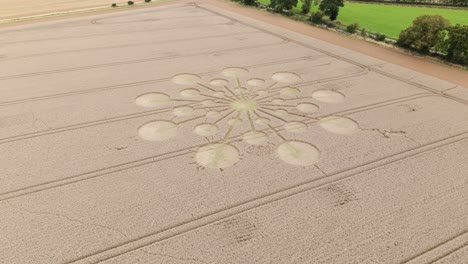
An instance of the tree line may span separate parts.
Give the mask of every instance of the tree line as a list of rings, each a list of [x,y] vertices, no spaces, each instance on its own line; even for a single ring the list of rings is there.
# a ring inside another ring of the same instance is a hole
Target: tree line
[[[468,25],[461,25],[459,24],[452,26],[447,19],[439,15],[423,15],[416,18],[411,26],[400,32],[397,45],[410,49],[415,50],[423,54],[436,54],[451,62],[458,63],[464,65],[468,65]]]
[[[401,47],[419,52],[423,54],[430,54],[438,56],[448,61],[464,65],[468,65],[468,25],[451,25],[449,20],[439,15],[423,15],[416,18],[411,26],[401,31],[396,44]],[[323,16],[328,16],[331,21],[335,21],[339,13],[339,9],[344,6],[343,0],[301,0],[303,3],[300,11],[305,15],[309,14],[312,4],[319,5],[319,11],[310,14],[309,21],[316,24],[320,24],[327,23],[323,20]],[[276,12],[282,13],[290,10],[297,6],[299,0],[271,0],[270,7]],[[355,23],[348,26],[346,30],[350,33],[356,33],[359,24]],[[256,0],[237,0],[247,5],[257,5]],[[385,35],[379,34],[375,34],[374,39],[381,41],[385,41]],[[361,35],[367,35],[365,29],[361,29]],[[455,1],[453,0],[438,0],[441,1]],[[412,1],[410,0],[401,0],[404,1]]]

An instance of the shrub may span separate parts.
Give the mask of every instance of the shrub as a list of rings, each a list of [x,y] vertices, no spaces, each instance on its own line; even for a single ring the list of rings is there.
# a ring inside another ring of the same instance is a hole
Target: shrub
[[[324,13],[320,11],[318,11],[313,13],[312,13],[310,17],[310,21],[313,23],[317,24],[321,24],[323,21],[323,19]]]
[[[151,0],[145,0],[146,4],[147,3],[151,2]]]
[[[302,0],[303,2],[303,4],[301,8],[302,9],[302,13],[304,14],[308,14],[310,11],[313,0]]]
[[[110,6],[113,7],[117,7],[117,5],[118,4],[114,3]]]
[[[241,0],[241,2],[245,5],[253,6],[257,5],[256,0]]]
[[[429,51],[439,43],[443,42],[445,38],[446,34],[446,29],[450,26],[450,22],[446,19],[441,16],[437,15],[423,15],[416,18],[413,22],[412,26],[409,27],[400,32],[397,44],[404,47],[413,48],[420,52],[425,53],[429,53]]]
[[[135,3],[132,1],[128,1],[127,4],[129,5],[133,5]]]
[[[362,28],[360,32],[360,35],[365,38],[366,38],[368,34],[367,35],[367,30],[364,28]]]
[[[374,37],[375,40],[380,41],[385,41],[386,37],[386,35],[384,34],[376,33]]]
[[[337,20],[336,19],[339,11],[339,7],[343,7],[345,5],[344,4],[343,0],[322,0],[320,3],[319,8],[322,12],[323,11],[325,15],[329,16],[331,21]]]
[[[297,5],[298,1],[299,0],[271,0],[270,5],[271,8],[276,12],[282,13],[284,9],[285,10],[290,10]]]
[[[448,37],[446,41],[447,45],[447,52],[446,59],[452,62],[463,64],[468,64],[468,25],[462,25],[456,24],[458,25],[448,28]]]
[[[351,24],[346,27],[346,31],[352,34],[356,32],[358,28],[358,23],[353,23]]]
[[[336,26],[337,25],[332,22],[326,21],[322,22],[328,27],[331,28],[335,28]]]

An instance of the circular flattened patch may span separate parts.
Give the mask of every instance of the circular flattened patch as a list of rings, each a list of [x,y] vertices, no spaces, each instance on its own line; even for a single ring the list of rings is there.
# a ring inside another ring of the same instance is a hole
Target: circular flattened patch
[[[300,81],[301,80],[300,76],[294,73],[288,72],[277,72],[272,75],[272,79],[277,82],[282,83],[295,83]]]
[[[246,69],[237,67],[229,67],[231,68],[227,68],[222,71],[222,75],[223,75],[227,77],[235,78],[239,78],[239,77],[247,74],[250,72]]]
[[[315,91],[312,95],[313,98],[319,101],[327,103],[339,103],[344,101],[345,97],[344,95],[338,92],[333,91],[329,90],[317,90],[319,91]]]
[[[145,140],[154,141],[160,141],[169,139],[173,138],[177,135],[178,127],[175,123],[169,121],[161,120],[159,121],[153,121],[145,124],[138,129],[138,133],[141,138]]]
[[[172,82],[176,83],[174,84],[185,85],[191,85],[199,83],[201,81],[201,77],[197,75],[193,74],[177,74],[179,75],[175,75],[172,79]]]
[[[180,95],[183,97],[195,97],[199,95],[200,93],[200,91],[196,89],[190,88],[186,89],[185,89],[180,92]]]
[[[317,148],[316,148],[310,144],[304,142],[296,141],[286,141],[279,145],[277,149],[277,153],[282,161],[292,165],[301,166],[309,166],[314,164],[318,162],[320,157],[320,153]]]
[[[310,103],[301,103],[296,106],[296,108],[297,110],[303,113],[313,113],[317,111],[318,111],[319,107],[317,105]]]
[[[258,78],[252,78],[247,81],[247,84],[251,86],[260,86],[264,84],[265,82],[265,80]]]
[[[206,123],[202,124],[197,125],[194,129],[194,131],[197,135],[204,136],[211,136],[215,134],[219,131],[219,127],[217,125]]]
[[[224,168],[229,167],[235,164],[239,161],[239,151],[234,146],[227,144],[217,143],[213,143],[215,144],[210,144],[202,147],[198,149],[195,155],[195,159],[198,164],[204,167],[221,169]]]
[[[332,116],[324,118],[323,118],[319,121],[319,125],[324,129],[330,132],[343,135],[350,134],[357,132],[359,128],[358,124],[354,121],[348,118],[339,116]]]
[[[300,92],[300,90],[296,88],[292,87],[287,87],[285,88],[284,88],[280,90],[280,94],[284,96],[293,97],[297,96]]]
[[[290,122],[288,122],[283,125],[283,127],[286,131],[294,133],[302,133],[306,131],[307,129],[307,125],[303,123],[294,121]]]
[[[148,93],[139,96],[135,99],[135,103],[139,106],[146,107],[157,107],[165,105],[169,103],[171,98],[167,95],[162,93]]]
[[[243,135],[243,141],[246,143],[253,145],[260,145],[264,143],[268,140],[268,137],[266,133],[255,131],[250,131],[252,132],[248,132]]]
[[[188,116],[193,114],[194,110],[193,108],[189,107],[176,107],[178,108],[174,108],[173,111],[174,116]]]
[[[210,84],[214,86],[222,86],[227,85],[230,83],[227,80],[223,79],[214,79],[210,81]]]

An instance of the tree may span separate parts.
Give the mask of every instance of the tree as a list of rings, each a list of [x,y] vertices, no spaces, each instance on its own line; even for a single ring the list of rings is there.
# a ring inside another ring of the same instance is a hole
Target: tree
[[[337,16],[338,16],[339,8],[344,6],[343,0],[323,0],[320,2],[319,9],[324,12],[325,15],[329,16],[332,21],[336,20]]]
[[[253,6],[257,4],[256,1],[257,0],[241,0],[242,3],[246,5]]]
[[[310,11],[312,3],[315,0],[302,0],[303,2],[303,4],[301,8],[302,9],[302,13],[304,14],[308,14]]]
[[[323,21],[323,19],[322,19],[324,15],[323,12],[319,11],[315,12],[314,11],[311,15],[309,20],[313,23],[317,24],[321,24]]]
[[[450,26],[450,22],[442,16],[436,15],[423,15],[416,18],[411,26],[400,32],[398,41],[397,42],[398,45],[405,47],[413,48],[423,53],[429,53],[432,48],[439,44],[443,42],[446,36],[447,31],[445,30]]]
[[[448,37],[446,41],[448,45],[446,59],[452,62],[464,64],[468,64],[468,25],[461,25],[457,24],[456,26],[453,26],[447,29],[448,31]]]
[[[277,12],[281,12],[284,10],[290,10],[297,5],[298,1],[299,0],[271,0],[270,5],[270,7],[274,9]]]
[[[467,6],[468,6],[468,0],[452,0],[448,2],[452,4],[454,5]]]

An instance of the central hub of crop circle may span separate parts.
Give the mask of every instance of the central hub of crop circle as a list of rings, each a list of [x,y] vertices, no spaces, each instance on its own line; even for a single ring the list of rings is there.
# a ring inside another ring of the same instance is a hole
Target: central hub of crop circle
[[[257,106],[257,102],[253,100],[249,99],[240,99],[233,101],[231,104],[231,108],[235,110],[240,112],[251,111],[256,110]]]

